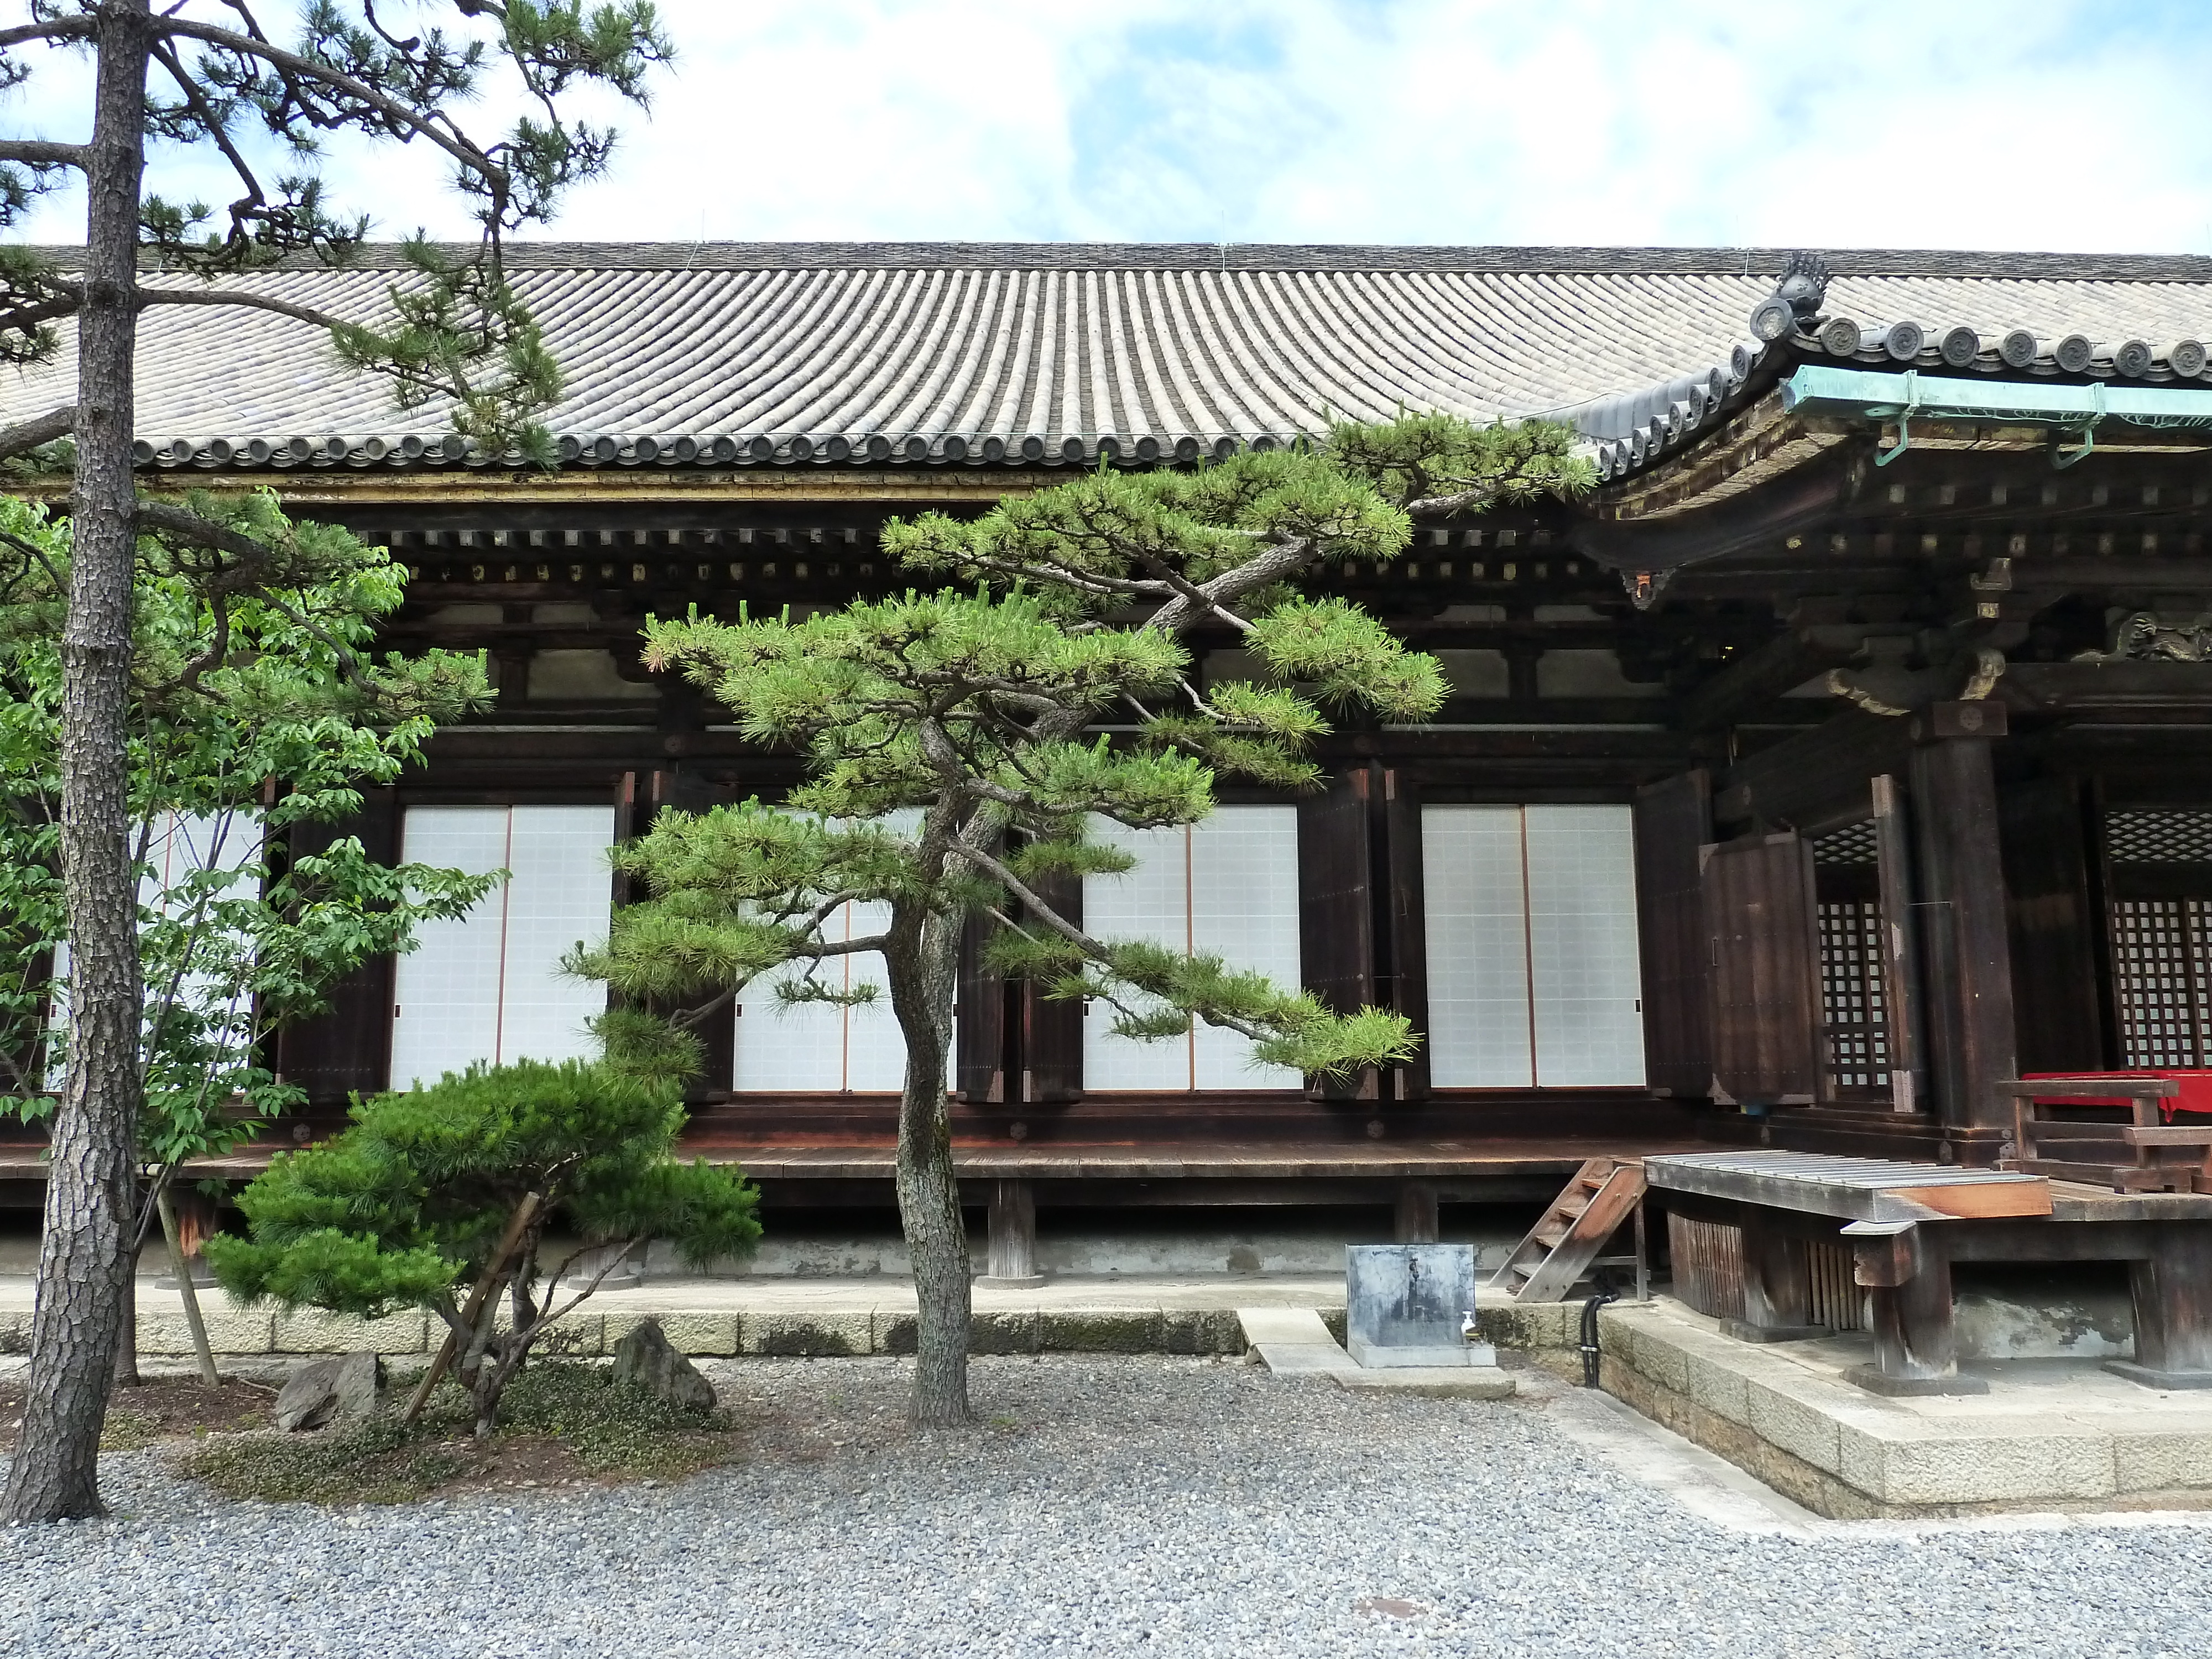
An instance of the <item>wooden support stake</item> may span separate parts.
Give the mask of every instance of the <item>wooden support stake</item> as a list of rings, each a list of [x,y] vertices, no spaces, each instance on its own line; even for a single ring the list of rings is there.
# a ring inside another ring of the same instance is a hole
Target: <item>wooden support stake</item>
[[[156,1199],[157,1209],[172,1271],[176,1277],[202,1382],[210,1386],[219,1386],[222,1380],[213,1356],[202,1312],[190,1273],[190,1261],[184,1250],[175,1209],[166,1186]]]
[[[544,1204],[540,1194],[529,1192],[520,1200],[484,1270],[472,1289],[461,1313],[462,1323],[473,1331],[483,1311],[506,1279],[511,1259]],[[457,1334],[451,1328],[410,1400],[400,1420],[404,1426],[416,1422],[431,1394],[456,1357]]]

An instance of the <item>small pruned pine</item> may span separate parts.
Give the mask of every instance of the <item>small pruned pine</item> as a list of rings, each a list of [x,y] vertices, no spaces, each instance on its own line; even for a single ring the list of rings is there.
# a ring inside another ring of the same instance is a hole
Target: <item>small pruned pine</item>
[[[239,1195],[249,1232],[210,1239],[204,1254],[218,1280],[234,1297],[373,1317],[408,1307],[428,1309],[449,1331],[454,1370],[472,1401],[477,1433],[489,1436],[497,1425],[502,1395],[542,1338],[586,1300],[629,1254],[661,1238],[696,1267],[749,1253],[759,1236],[756,1191],[735,1171],[673,1157],[684,1115],[677,1089],[599,1064],[524,1061],[448,1074],[435,1085],[357,1103],[344,1133],[301,1152],[281,1155]],[[548,1231],[585,1242],[557,1261],[540,1260]],[[589,1276],[563,1286],[588,1251],[597,1255]]]

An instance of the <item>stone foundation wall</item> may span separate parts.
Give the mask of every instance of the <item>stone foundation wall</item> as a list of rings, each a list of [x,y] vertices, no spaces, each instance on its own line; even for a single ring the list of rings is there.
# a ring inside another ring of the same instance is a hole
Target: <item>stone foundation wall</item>
[[[605,1355],[625,1333],[647,1318],[657,1319],[676,1348],[692,1356],[842,1357],[914,1352],[915,1318],[911,1312],[771,1313],[589,1304],[548,1332],[541,1351],[581,1356]],[[985,1354],[1059,1352],[1243,1354],[1247,1347],[1234,1310],[1115,1308],[978,1312],[972,1323],[974,1352]],[[221,1356],[256,1356],[372,1352],[393,1358],[428,1355],[443,1340],[444,1327],[423,1311],[407,1312],[374,1321],[317,1312],[240,1308],[217,1295],[203,1294],[203,1311],[211,1346]],[[138,1352],[148,1358],[189,1356],[193,1348],[181,1308],[141,1304],[137,1324]],[[0,1353],[27,1352],[31,1316],[27,1310],[0,1310]],[[1342,1311],[1332,1316],[1340,1339]]]

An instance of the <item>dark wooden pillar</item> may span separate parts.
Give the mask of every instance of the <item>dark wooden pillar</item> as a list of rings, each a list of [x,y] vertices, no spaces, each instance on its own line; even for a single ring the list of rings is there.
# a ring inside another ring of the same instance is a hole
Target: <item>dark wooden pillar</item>
[[[1855,1283],[1867,1290],[1877,1362],[1845,1370],[1844,1379],[1872,1391],[1893,1395],[1985,1393],[1987,1382],[1959,1375],[1950,1261],[1942,1247],[1916,1224],[1858,1223],[1845,1227],[1844,1236],[1853,1248]]]
[[[327,1012],[281,1029],[274,1038],[271,1066],[283,1080],[305,1089],[310,1109],[340,1107],[351,1093],[374,1094],[386,1088],[393,1003],[393,961],[385,957],[370,959],[329,988]],[[361,813],[337,823],[299,823],[290,831],[289,853],[294,859],[319,854],[342,838],[357,837],[368,859],[388,866],[402,861],[403,823],[396,790],[389,787],[363,789]]]
[[[984,1284],[1006,1288],[1034,1287],[1044,1282],[1036,1263],[1036,1213],[1033,1188],[1025,1180],[999,1180],[993,1183],[988,1213],[988,1254]]]
[[[2106,1066],[2104,1023],[2099,993],[2100,921],[2091,898],[2090,860],[2081,784],[2073,778],[2051,776],[2007,785],[1999,803],[2009,921],[2018,1064],[2027,1072],[2094,1071]]]
[[[971,1104],[995,1104],[1006,1102],[1007,1027],[1006,981],[988,969],[983,952],[998,924],[988,916],[970,916],[963,928],[957,965],[955,1014],[955,1088],[960,1100]]]
[[[1913,750],[1911,783],[1922,876],[1930,1071],[1942,1120],[1958,1129],[1987,1132],[1991,1154],[2009,1125],[2009,1106],[1996,1097],[1994,1084],[2016,1075],[2008,912],[1990,745],[1985,736],[1941,737]],[[1936,732],[1945,728],[1941,703],[1924,719]],[[1981,705],[1955,706],[1977,712]]]
[[[2136,1330],[2136,1352],[2133,1361],[2108,1361],[2107,1369],[2148,1386],[2162,1389],[2212,1389],[2212,1222],[2166,1222],[2157,1226],[2151,1257],[2130,1262]]]
[[[1395,1200],[1395,1242],[1401,1243],[1434,1243],[1439,1239],[1439,1204],[1437,1188],[1432,1182],[1408,1181],[1400,1184]]]
[[[1768,1342],[1801,1340],[1828,1334],[1826,1328],[1809,1322],[1810,1278],[1804,1238],[1775,1228],[1754,1209],[1746,1209],[1741,1224],[1744,1312],[1741,1320],[1724,1322],[1725,1333],[1747,1340]]]
[[[1710,1011],[1711,946],[1703,920],[1699,848],[1713,841],[1710,774],[1699,769],[1639,788],[1632,806],[1647,1076],[1655,1093],[1692,1099],[1706,1097],[1714,1075]]]
[[[1019,990],[1019,1037],[1020,1101],[1028,1103],[1061,1103],[1082,1097],[1085,1007],[1080,1000],[1047,999],[1040,985],[1025,981]],[[1057,874],[1039,877],[1034,884],[1037,896],[1063,918],[1077,927],[1082,923],[1082,884],[1079,877]]]
[[[1324,792],[1300,798],[1297,806],[1299,929],[1303,988],[1333,1013],[1351,1014],[1377,1003],[1373,852],[1371,816],[1376,768],[1370,763],[1338,774]],[[1316,1098],[1375,1100],[1380,1096],[1380,1079],[1371,1066],[1348,1077],[1313,1079],[1308,1091]]]
[[[1431,1085],[1425,919],[1426,908],[1421,807],[1418,792],[1401,771],[1386,767],[1382,772],[1382,880],[1388,890],[1379,912],[1383,931],[1377,947],[1382,964],[1382,1005],[1407,1018],[1420,1045],[1412,1059],[1393,1070],[1389,1094],[1398,1101],[1427,1099]]]

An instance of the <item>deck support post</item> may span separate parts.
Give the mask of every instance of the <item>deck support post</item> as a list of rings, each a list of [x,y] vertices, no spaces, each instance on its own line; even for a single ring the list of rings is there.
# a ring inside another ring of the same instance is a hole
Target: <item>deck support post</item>
[[[1401,1243],[1434,1243],[1439,1240],[1439,1206],[1437,1188],[1433,1182],[1407,1181],[1400,1185],[1395,1200],[1395,1242]]]
[[[2212,1389],[2212,1223],[2168,1222],[2157,1228],[2151,1256],[2130,1262],[2131,1297],[2135,1310],[2136,1352],[2133,1360],[2107,1362],[2106,1369],[2140,1383],[2161,1389]]]
[[[980,1282],[985,1285],[1004,1288],[1033,1288],[1044,1283],[1036,1264],[1036,1214],[1034,1190],[1030,1181],[1001,1179],[993,1183],[988,1213],[988,1249],[986,1272]]]
[[[1755,1210],[1746,1210],[1741,1229],[1743,1274],[1743,1318],[1723,1322],[1723,1334],[1758,1343],[1796,1340],[1829,1334],[1826,1327],[1809,1323],[1809,1272],[1804,1241],[1764,1223]]]
[[[1987,1382],[1959,1374],[1950,1260],[1942,1245],[1916,1224],[1855,1223],[1844,1231],[1854,1250],[1854,1281],[1868,1292],[1877,1363],[1846,1369],[1844,1379],[1877,1394],[1906,1395],[1987,1393]]]

